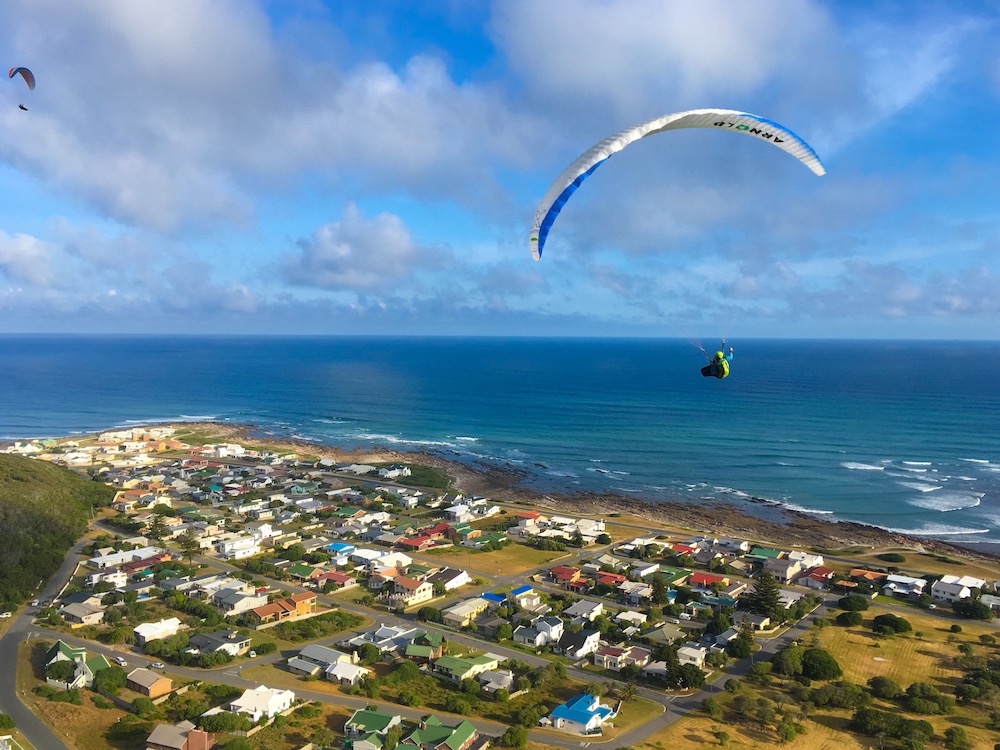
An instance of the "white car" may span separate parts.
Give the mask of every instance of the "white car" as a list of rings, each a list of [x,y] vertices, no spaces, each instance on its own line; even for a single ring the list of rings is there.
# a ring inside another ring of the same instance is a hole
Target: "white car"
[[[256,658],[257,654],[255,650],[251,650],[248,655],[250,659],[251,658]]]
[[[128,663],[123,657],[117,656],[114,660],[119,666],[124,667],[128,665]]]
[[[152,669],[164,669],[165,667],[164,663],[160,662],[154,662],[149,664],[149,668]]]
[[[8,619],[12,617],[12,613],[8,611],[4,612],[0,612],[0,619]]]

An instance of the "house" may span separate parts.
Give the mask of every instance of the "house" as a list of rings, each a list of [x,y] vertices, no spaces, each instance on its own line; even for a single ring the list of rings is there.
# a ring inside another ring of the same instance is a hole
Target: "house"
[[[579,623],[586,622],[592,622],[605,611],[601,602],[595,602],[587,600],[579,600],[563,611],[563,617],[571,618],[571,622]]]
[[[229,710],[233,713],[248,715],[254,723],[263,718],[271,718],[290,708],[295,700],[295,694],[289,690],[274,689],[261,685],[254,689],[247,690],[238,698],[230,703]]]
[[[547,641],[546,637],[533,627],[521,625],[513,629],[512,639],[514,642],[524,644],[536,649],[544,646]]]
[[[784,584],[791,583],[803,570],[801,560],[790,558],[769,558],[764,561],[763,569],[769,571],[776,579],[780,583]]]
[[[616,715],[614,710],[609,706],[601,705],[599,697],[584,693],[575,696],[565,703],[556,707],[542,722],[549,723],[554,728],[586,735],[600,733],[604,722]]]
[[[138,667],[127,674],[126,687],[149,698],[157,698],[171,692],[173,687],[171,678],[148,669]]]
[[[340,661],[327,667],[325,671],[326,679],[344,686],[353,686],[365,677],[373,675],[372,670],[362,666],[346,661]]]
[[[957,600],[971,597],[974,590],[982,591],[986,586],[987,581],[969,576],[944,575],[932,584],[931,595],[934,602],[949,604]]]
[[[468,750],[475,742],[478,736],[478,731],[472,723],[466,720],[462,720],[453,725],[446,724],[432,714],[424,718],[416,729],[403,739],[398,747],[405,749],[412,746],[425,750]]]
[[[734,624],[738,626],[748,625],[753,631],[758,632],[765,630],[770,626],[770,617],[748,612],[739,612],[734,615]]]
[[[179,619],[175,617],[164,619],[158,622],[141,624],[133,629],[137,645],[143,646],[150,641],[169,637],[176,634],[181,628],[181,623]]]
[[[597,651],[600,641],[600,632],[595,630],[582,630],[576,633],[570,632],[564,632],[557,643],[553,646],[553,650],[575,660],[582,658]]]
[[[146,740],[146,750],[209,750],[216,746],[216,739],[214,734],[205,732],[196,728],[194,724],[189,721],[182,721],[176,724],[160,724],[156,726]]]
[[[835,571],[822,565],[809,570],[800,580],[801,584],[813,589],[821,590],[827,588],[835,575]]]
[[[479,597],[476,597],[451,606],[442,611],[442,618],[444,624],[454,628],[461,628],[470,625],[478,615],[485,611],[489,607],[489,602]]]
[[[532,626],[545,638],[543,645],[557,641],[562,637],[564,630],[564,622],[560,617],[550,616],[537,619]]]
[[[447,567],[434,572],[425,579],[432,584],[442,583],[446,591],[451,591],[472,582],[472,579],[467,571]]]
[[[617,589],[625,598],[628,603],[634,606],[651,597],[653,592],[651,584],[641,581],[625,581],[618,585]]]
[[[489,695],[494,695],[497,691],[502,689],[508,691],[508,693],[514,692],[514,673],[510,670],[488,670],[477,675],[476,679],[480,683],[482,691]]]
[[[411,607],[434,598],[433,585],[427,581],[423,581],[403,576],[398,576],[392,582],[392,594],[384,595],[387,606],[394,607]]]
[[[731,581],[729,577],[700,572],[693,572],[688,578],[688,583],[693,589],[703,591],[712,591],[714,586],[721,588],[730,585]]]
[[[189,651],[205,654],[223,652],[235,657],[250,651],[251,641],[250,637],[231,630],[221,630],[215,632],[192,635],[189,641]]]
[[[594,664],[599,667],[619,672],[623,667],[633,665],[641,668],[648,664],[652,654],[647,650],[636,646],[627,648],[623,646],[615,647],[601,647],[593,654]]]
[[[259,624],[283,621],[295,617],[300,617],[315,613],[317,606],[317,597],[315,593],[309,592],[302,592],[254,609],[249,612],[251,618]]]
[[[356,650],[366,643],[374,644],[384,654],[400,654],[404,652],[409,644],[413,643],[418,637],[426,635],[425,631],[415,628],[409,628],[398,626],[379,625],[344,641],[339,645]]]
[[[878,585],[887,577],[886,573],[876,571],[872,571],[864,569],[853,569],[849,572],[848,577],[855,581]]]
[[[346,738],[351,744],[352,750],[382,750],[384,737],[390,728],[401,725],[401,716],[383,713],[376,710],[358,709],[345,724],[344,731]]]
[[[444,639],[442,634],[431,632],[422,632],[410,643],[405,647],[405,657],[416,662],[425,664],[441,657],[444,652]]]
[[[74,627],[81,627],[87,625],[95,625],[102,622],[105,614],[104,607],[97,607],[84,604],[72,603],[63,606],[58,610],[60,615]]]
[[[252,593],[236,588],[223,588],[213,594],[211,598],[211,603],[220,609],[226,616],[237,615],[247,612],[267,604],[267,593]]]
[[[582,572],[579,568],[568,567],[559,565],[550,569],[548,573],[550,580],[557,584],[566,585],[578,580],[581,576]]]
[[[883,594],[900,598],[915,598],[922,594],[927,583],[926,579],[894,574],[890,574],[885,577],[885,582],[882,587]]]
[[[290,672],[307,676],[313,676],[341,662],[356,663],[359,658],[354,654],[350,654],[330,648],[316,644],[310,644],[304,648],[296,655],[288,658],[287,665]]]
[[[678,660],[681,665],[688,664],[693,664],[699,668],[703,668],[708,652],[706,648],[693,643],[688,642],[679,647],[677,652]]]
[[[442,656],[432,663],[432,671],[447,678],[456,683],[461,683],[463,679],[474,677],[483,672],[496,669],[499,664],[499,659],[489,656],[461,657]]]
[[[49,649],[44,658],[46,668],[53,663],[61,661],[68,661],[77,664],[74,673],[67,682],[63,682],[47,678],[46,683],[64,690],[91,686],[95,675],[102,670],[110,667],[108,660],[102,655],[88,656],[85,648],[73,648],[59,640]]]

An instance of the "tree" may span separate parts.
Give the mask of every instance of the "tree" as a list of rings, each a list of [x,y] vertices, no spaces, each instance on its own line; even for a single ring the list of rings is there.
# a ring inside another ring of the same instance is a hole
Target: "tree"
[[[495,636],[497,641],[499,642],[512,639],[513,629],[510,623],[505,622],[497,627]]]
[[[48,666],[45,673],[47,678],[64,683],[71,681],[76,671],[77,665],[74,661],[61,660],[53,663]]]
[[[693,664],[685,664],[680,667],[678,674],[678,678],[682,687],[691,688],[701,688],[705,683],[706,677],[703,671]]]
[[[4,713],[0,713],[0,730],[9,730],[15,728],[16,724],[12,717]]]
[[[783,620],[784,608],[781,603],[780,587],[776,578],[766,568],[758,576],[751,591],[747,597],[748,608],[756,614],[767,616],[774,620]]]
[[[730,735],[723,730],[718,730],[713,733],[713,735],[718,742],[721,747],[727,747],[730,739]]]
[[[514,748],[522,748],[527,744],[528,736],[528,729],[524,726],[516,725],[507,728],[501,738],[501,742],[504,746]]]
[[[874,697],[885,700],[894,700],[903,694],[903,690],[899,684],[890,678],[883,676],[874,676],[868,680],[868,685]]]
[[[373,644],[369,643],[365,643],[358,648],[357,653],[361,665],[365,666],[369,666],[376,663],[381,660],[381,652],[379,648]]]
[[[874,629],[890,630],[895,633],[902,633],[912,631],[912,626],[906,619],[890,613],[887,613],[876,616],[873,621],[872,625]]]
[[[312,742],[314,746],[320,750],[323,750],[328,747],[332,747],[336,740],[336,736],[332,730],[325,726],[321,726],[312,734]]]
[[[778,674],[791,677],[801,675],[803,671],[803,665],[802,660],[804,653],[804,649],[800,646],[790,645],[778,652],[772,659],[773,671]]]
[[[386,733],[383,742],[383,746],[384,750],[394,750],[402,739],[403,735],[403,731],[401,726],[397,724],[389,729]]]
[[[944,731],[945,747],[949,750],[971,750],[972,744],[968,737],[964,728],[953,726]]]
[[[651,601],[657,605],[664,605],[668,600],[667,586],[665,577],[660,573],[655,573],[652,578],[651,587],[652,591],[651,596]]]
[[[125,670],[117,666],[113,666],[97,672],[94,677],[93,686],[95,690],[102,690],[113,695],[117,694],[119,690],[126,686],[127,678]]]
[[[702,706],[710,717],[715,721],[721,721],[723,717],[723,712],[717,701],[714,698],[710,697],[703,701]]]
[[[193,557],[200,551],[200,546],[198,540],[190,529],[178,538],[178,544],[184,558],[186,559],[189,566],[192,564]]]
[[[849,627],[861,625],[863,622],[863,617],[860,611],[850,610],[838,614],[834,621],[839,625],[845,627]]]
[[[445,705],[445,710],[458,715],[467,715],[470,711],[470,706],[469,702],[458,694],[450,694],[446,700]]]
[[[753,638],[748,639],[741,635],[735,638],[727,644],[725,650],[726,654],[734,658],[740,659],[749,657],[752,652]]]
[[[842,675],[842,669],[832,655],[823,649],[812,648],[805,651],[802,658],[803,675],[811,679],[824,680],[836,679]]]
[[[158,541],[162,539],[166,533],[166,528],[164,507],[160,505],[155,507],[152,512],[153,516],[149,523],[146,535],[151,538]]]
[[[845,611],[864,611],[868,609],[870,605],[870,601],[865,597],[858,595],[850,595],[841,598],[838,602],[838,606]]]
[[[618,690],[619,697],[626,702],[632,702],[638,695],[638,686],[632,682],[627,682],[621,686]]]
[[[980,601],[969,599],[960,599],[953,602],[952,607],[955,613],[961,617],[986,621],[992,620],[993,616],[992,612],[989,606]]]

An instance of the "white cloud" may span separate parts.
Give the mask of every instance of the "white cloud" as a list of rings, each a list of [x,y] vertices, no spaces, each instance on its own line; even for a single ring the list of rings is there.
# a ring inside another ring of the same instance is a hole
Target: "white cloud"
[[[368,221],[356,206],[352,204],[345,207],[341,220],[318,228],[312,235],[297,242],[299,253],[287,259],[286,277],[295,284],[333,290],[373,291],[410,276],[414,268],[426,263],[433,252],[415,246],[409,231],[399,217],[388,213],[381,213]]]
[[[43,286],[48,286],[55,278],[55,265],[52,261],[52,247],[47,243],[29,235],[22,234],[8,235],[0,230],[0,273],[11,282]]]

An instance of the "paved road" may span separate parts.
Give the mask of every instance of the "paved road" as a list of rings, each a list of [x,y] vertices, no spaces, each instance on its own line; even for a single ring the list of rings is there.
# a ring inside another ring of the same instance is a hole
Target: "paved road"
[[[7,665],[5,678],[0,680],[0,710],[10,715],[25,738],[38,750],[60,750],[67,746],[60,737],[34,714],[18,697],[16,675],[13,665],[17,664],[18,648],[21,642],[29,637],[32,630],[33,608],[21,608],[0,640],[0,664]],[[40,594],[41,599],[51,599],[58,593],[72,574],[81,558],[81,550],[91,540],[81,539],[68,552],[62,565]]]

